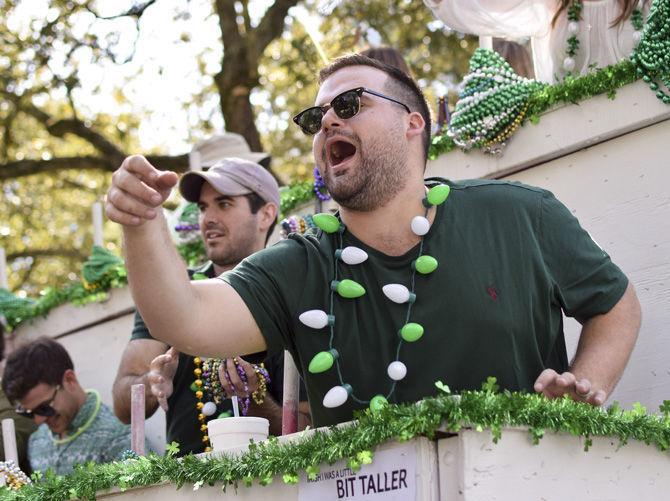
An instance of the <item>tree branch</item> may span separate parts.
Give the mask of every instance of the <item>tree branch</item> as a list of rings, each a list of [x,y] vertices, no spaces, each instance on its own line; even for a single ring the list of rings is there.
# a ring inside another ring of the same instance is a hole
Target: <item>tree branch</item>
[[[276,0],[268,9],[259,24],[254,31],[256,40],[255,47],[256,52],[255,57],[256,62],[259,59],[266,47],[283,33],[285,25],[284,19],[288,13],[289,9],[297,4],[299,0]]]
[[[54,120],[52,116],[37,107],[31,103],[23,103],[19,105],[21,111],[33,117],[42,123],[50,134],[56,137],[62,137],[69,132],[85,140],[103,154],[112,158],[121,159],[124,157],[124,153],[115,145],[100,133],[89,127],[82,121],[76,118]]]
[[[89,170],[99,170],[113,172],[119,166],[120,162],[107,158],[91,156],[81,156],[79,157],[60,157],[47,160],[35,159],[22,160],[0,164],[0,181],[42,173],[52,172],[66,169]],[[157,168],[163,170],[170,170],[180,173],[187,171],[189,165],[188,154],[175,156],[155,155],[146,155],[149,162]]]
[[[90,170],[103,170],[113,172],[116,168],[117,164],[105,158],[90,156],[82,156],[80,157],[63,157],[46,160],[36,159],[29,159],[10,162],[0,165],[0,181],[18,178],[40,173],[47,173],[67,169]]]
[[[45,249],[27,249],[23,251],[8,253],[6,257],[7,261],[12,261],[19,258],[31,257],[35,258],[44,257],[60,257],[75,258],[79,260],[84,260],[89,257],[78,249],[60,248],[47,248]]]
[[[224,47],[224,60],[226,51],[242,43],[242,38],[239,32],[236,19],[237,15],[234,5],[234,0],[215,0],[215,8],[219,19],[219,23]]]
[[[149,0],[142,4],[134,5],[126,11],[126,12],[111,16],[103,16],[99,15],[96,11],[87,4],[84,7],[98,19],[105,20],[112,20],[117,19],[123,17],[134,17],[138,19],[144,14],[145,10],[156,2],[156,0]]]

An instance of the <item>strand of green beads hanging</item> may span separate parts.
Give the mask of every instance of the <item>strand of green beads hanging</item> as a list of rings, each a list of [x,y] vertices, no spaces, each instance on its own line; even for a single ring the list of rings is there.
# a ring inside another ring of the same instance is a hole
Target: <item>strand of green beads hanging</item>
[[[631,61],[635,64],[637,75],[646,82],[659,100],[666,104],[670,104],[670,94],[661,88],[659,81],[665,85],[666,89],[670,89],[670,0],[653,0],[641,40],[631,57]]]
[[[523,122],[528,106],[528,102],[531,95],[547,85],[517,75],[511,67],[497,52],[486,49],[477,48],[470,61],[470,71],[463,81],[463,87],[449,125],[448,133],[456,145],[464,149],[481,148],[490,153],[499,153],[504,145],[504,141],[510,137]]]
[[[567,15],[568,23],[567,30],[570,35],[567,40],[566,56],[563,62],[563,67],[566,72],[566,75],[570,75],[574,69],[576,64],[574,58],[579,48],[580,43],[577,36],[579,32],[579,23],[581,16],[582,4],[580,0],[574,0],[567,10]]]
[[[327,234],[336,234],[338,244],[335,253],[334,277],[330,284],[329,305],[330,313],[317,309],[308,310],[299,315],[299,320],[305,325],[316,330],[321,330],[328,327],[330,335],[327,349],[319,352],[314,355],[308,366],[309,372],[316,375],[327,372],[335,366],[339,384],[331,388],[323,398],[323,407],[332,408],[342,405],[350,398],[356,403],[370,406],[374,412],[385,406],[395,391],[397,383],[407,375],[407,367],[399,360],[402,344],[417,342],[424,336],[424,328],[420,323],[410,322],[412,306],[416,300],[416,295],[414,290],[416,273],[427,275],[437,270],[438,262],[434,257],[423,254],[424,244],[424,236],[430,229],[430,223],[427,218],[429,209],[445,202],[450,192],[450,187],[443,183],[430,188],[422,203],[426,209],[424,215],[414,217],[411,222],[411,231],[421,237],[417,259],[412,262],[410,278],[410,287],[400,284],[385,284],[381,289],[387,298],[398,304],[408,303],[404,325],[398,330],[398,341],[395,359],[390,362],[387,368],[387,374],[392,383],[387,395],[377,394],[366,400],[355,395],[352,386],[344,381],[340,365],[340,355],[335,346],[335,320],[334,309],[336,293],[344,299],[354,299],[362,297],[367,292],[363,286],[350,279],[339,279],[339,262],[352,266],[364,263],[368,258],[367,253],[361,249],[351,246],[343,248],[342,238],[345,228],[338,218],[330,214],[316,214],[313,218],[314,224]]]

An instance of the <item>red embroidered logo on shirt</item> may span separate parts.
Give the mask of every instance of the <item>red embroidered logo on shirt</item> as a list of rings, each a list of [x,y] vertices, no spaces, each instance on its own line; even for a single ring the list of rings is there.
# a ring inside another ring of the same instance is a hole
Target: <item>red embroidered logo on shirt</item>
[[[493,300],[493,301],[497,302],[498,298],[498,293],[495,287],[491,286],[490,286],[488,287],[487,288],[487,292],[489,295]]]

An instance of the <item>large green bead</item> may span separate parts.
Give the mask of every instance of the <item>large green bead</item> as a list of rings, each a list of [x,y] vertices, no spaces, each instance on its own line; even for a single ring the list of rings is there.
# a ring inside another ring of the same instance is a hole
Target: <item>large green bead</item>
[[[331,368],[338,354],[336,350],[333,349],[328,351],[323,351],[316,354],[310,362],[308,368],[309,372],[315,374],[324,372]]]
[[[337,232],[340,226],[340,222],[336,217],[331,214],[325,213],[318,213],[313,216],[312,219],[315,225],[327,233],[333,233]]]
[[[335,289],[339,295],[345,298],[351,299],[360,297],[364,295],[366,291],[360,284],[352,280],[348,279],[343,280],[338,282],[332,282],[337,284],[336,285]]]
[[[193,392],[200,390],[200,389],[193,381],[190,386],[190,390]]]
[[[369,406],[370,410],[374,413],[378,412],[383,408],[388,405],[388,401],[384,396],[380,395],[375,395],[371,400]]]
[[[431,188],[428,192],[427,196],[428,202],[432,205],[440,205],[446,200],[449,195],[450,191],[450,186],[445,184],[440,184]]]
[[[424,329],[420,324],[416,323],[407,323],[401,328],[400,332],[401,338],[407,342],[414,342],[418,340],[422,337],[424,333]]]
[[[427,255],[423,255],[418,258],[414,263],[415,270],[422,274],[428,274],[433,272],[438,266],[438,262],[434,257]]]

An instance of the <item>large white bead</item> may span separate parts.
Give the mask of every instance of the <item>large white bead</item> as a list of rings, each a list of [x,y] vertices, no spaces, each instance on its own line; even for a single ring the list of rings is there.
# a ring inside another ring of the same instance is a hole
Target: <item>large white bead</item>
[[[390,363],[387,369],[388,376],[392,379],[396,381],[402,380],[406,376],[407,372],[407,368],[405,364],[399,361],[395,361]]]
[[[566,71],[570,71],[574,70],[575,66],[575,61],[574,59],[570,57],[566,57],[563,62],[563,67]]]
[[[632,36],[634,44],[636,47],[638,45],[641,39],[642,35],[643,34],[639,31],[634,31]]]
[[[348,398],[349,394],[346,388],[342,386],[335,386],[328,391],[325,396],[323,400],[323,406],[327,408],[333,408],[338,407],[345,403]]]
[[[299,315],[299,320],[305,325],[312,328],[317,329],[321,329],[328,325],[328,317],[327,313],[321,310],[314,309],[306,311]]]
[[[342,251],[341,258],[346,264],[353,265],[359,264],[367,260],[368,256],[366,252],[361,249],[354,246],[346,246]]]
[[[216,404],[210,401],[204,404],[201,411],[205,416],[209,416],[213,415],[216,411],[217,409]]]
[[[579,23],[575,21],[572,21],[568,23],[568,32],[573,35],[576,35],[579,31]]]
[[[411,228],[414,233],[419,236],[422,236],[429,232],[430,226],[428,219],[422,216],[415,216],[411,222]]]
[[[382,287],[383,293],[392,301],[399,304],[406,303],[409,299],[410,293],[407,287],[403,285],[399,284],[387,284]]]

